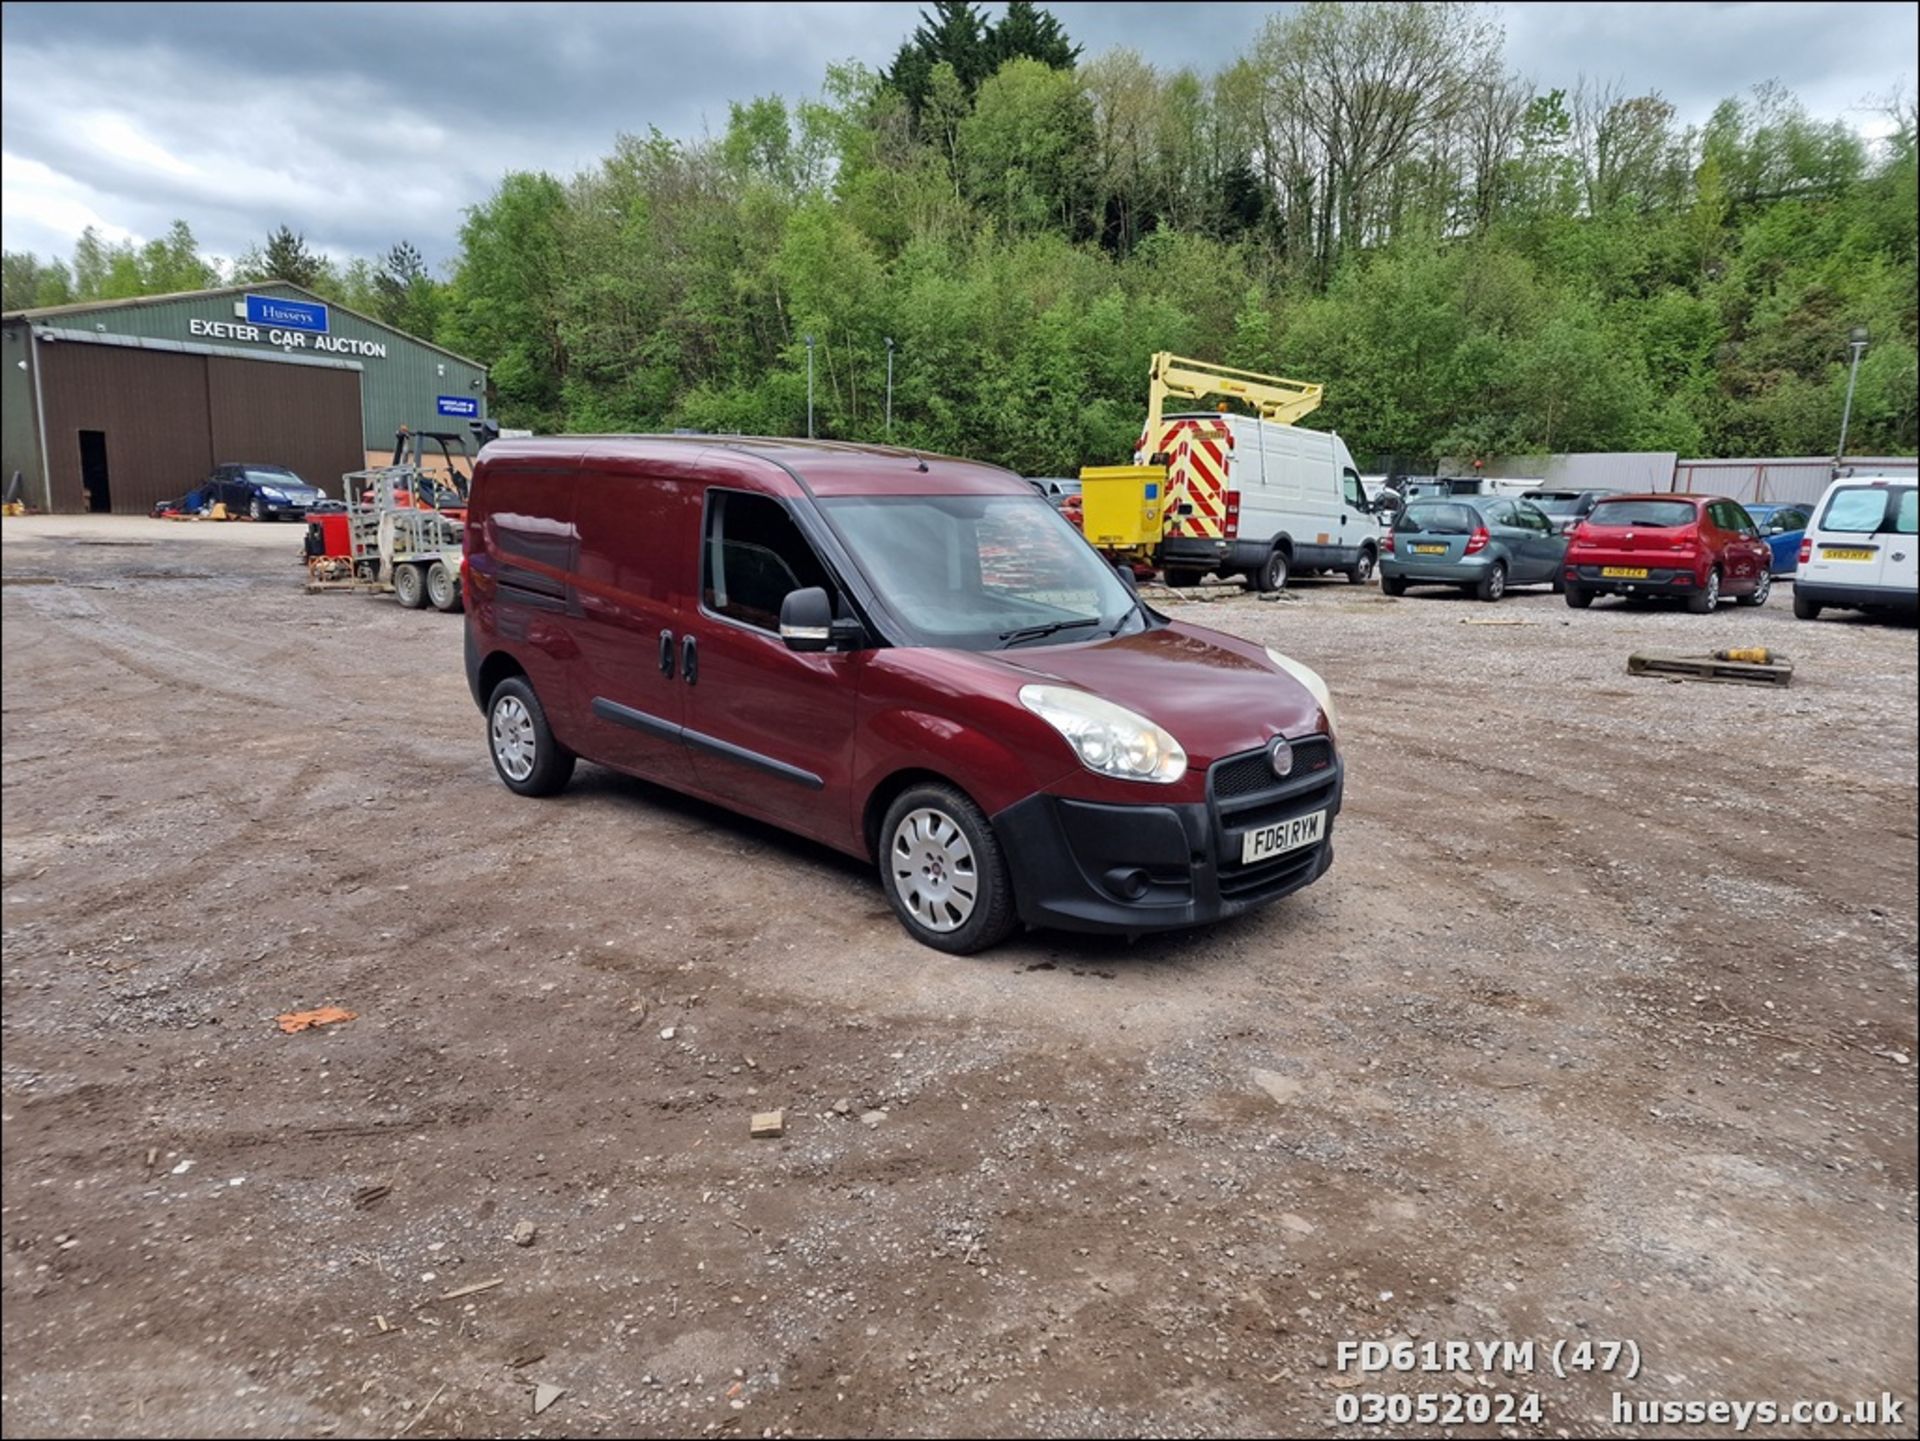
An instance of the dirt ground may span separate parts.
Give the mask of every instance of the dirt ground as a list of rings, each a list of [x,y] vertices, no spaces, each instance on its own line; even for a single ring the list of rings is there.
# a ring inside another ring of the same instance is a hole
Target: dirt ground
[[[1278,645],[1323,672],[1337,695],[1350,778],[1330,876],[1249,919],[1128,945],[1038,933],[965,961],[910,944],[865,869],[816,847],[590,766],[557,801],[518,800],[494,779],[462,673],[460,620],[369,597],[302,593],[297,529],[81,519],[4,522],[4,1432],[20,1435],[1380,1434],[1335,1409],[1368,1393],[1538,1394],[1544,1415],[1504,1434],[1623,1435],[1610,1400],[1903,1400],[1895,1427],[1753,1427],[1750,1434],[1913,1435],[1916,1400],[1916,645],[1912,628],[1729,607],[1713,619],[1519,593],[1498,606],[1304,581],[1289,598],[1182,601],[1177,614]],[[1535,1341],[1538,1372],[1363,1376],[1336,1363],[1343,1340]],[[1631,649],[1745,643],[1786,649],[1799,671],[1785,692],[1628,678]],[[1548,1372],[1553,1342],[1635,1341],[1638,1376]],[[357,1012],[351,1023],[289,1036],[272,1017],[326,1004]],[[750,1140],[750,1113],[785,1108],[784,1139]],[[535,1417],[536,1384],[565,1393]]]

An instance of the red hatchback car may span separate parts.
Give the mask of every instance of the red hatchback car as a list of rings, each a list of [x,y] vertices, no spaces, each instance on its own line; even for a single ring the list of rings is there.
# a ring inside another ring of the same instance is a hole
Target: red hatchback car
[[[781,826],[874,862],[895,912],[915,939],[957,954],[992,946],[1020,923],[1127,935],[1233,915],[1307,885],[1328,870],[1344,780],[1331,699],[1317,674],[1271,649],[1157,614],[1026,481],[994,467],[897,450],[784,440],[640,436],[507,440],[488,445],[476,466],[465,533],[466,669],[500,780],[523,796],[559,791],[580,756]]]
[[[1690,612],[1711,614],[1726,596],[1753,607],[1766,603],[1772,585],[1770,548],[1745,510],[1729,498],[1680,493],[1604,496],[1572,531],[1565,559],[1564,592],[1568,606],[1586,609],[1597,594],[1684,598]]]

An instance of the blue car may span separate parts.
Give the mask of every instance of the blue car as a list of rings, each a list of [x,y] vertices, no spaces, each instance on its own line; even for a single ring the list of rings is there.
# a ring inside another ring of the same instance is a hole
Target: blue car
[[[1772,551],[1771,571],[1774,575],[1789,574],[1797,570],[1799,553],[1810,514],[1809,506],[1790,503],[1754,503],[1743,506]]]

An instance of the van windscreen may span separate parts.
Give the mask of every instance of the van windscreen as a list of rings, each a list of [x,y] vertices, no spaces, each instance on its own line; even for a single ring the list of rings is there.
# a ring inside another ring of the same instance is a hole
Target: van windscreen
[[[1046,501],[1035,495],[916,495],[824,498],[820,506],[871,583],[919,644],[978,650],[1039,643],[1093,640],[1143,624],[1139,607],[1116,573]]]

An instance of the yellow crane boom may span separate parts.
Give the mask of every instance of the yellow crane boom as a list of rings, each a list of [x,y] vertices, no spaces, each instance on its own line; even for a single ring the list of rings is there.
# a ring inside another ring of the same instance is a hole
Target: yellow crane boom
[[[1170,397],[1197,402],[1216,396],[1242,402],[1262,419],[1290,425],[1319,407],[1322,401],[1323,385],[1265,375],[1161,352],[1152,356],[1145,450],[1150,458],[1160,439],[1165,402]]]

